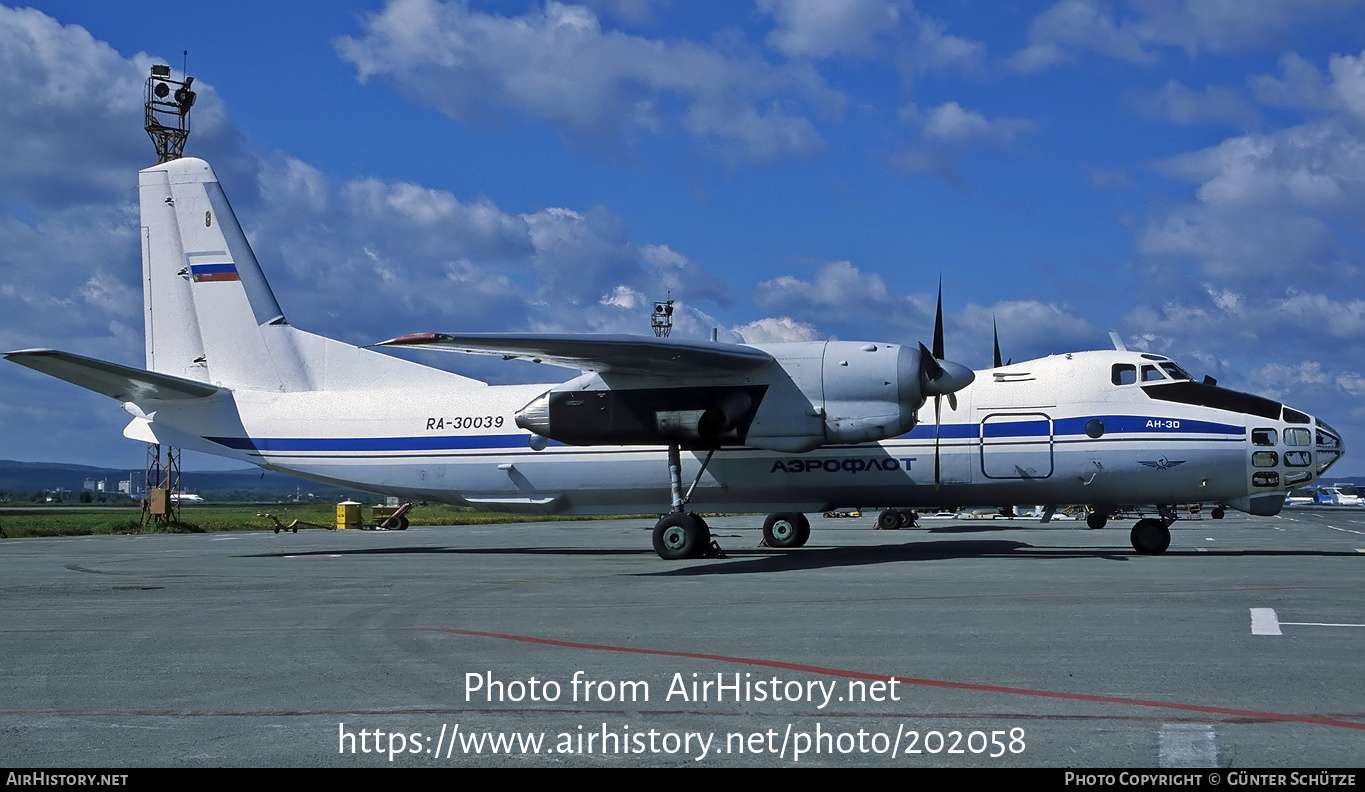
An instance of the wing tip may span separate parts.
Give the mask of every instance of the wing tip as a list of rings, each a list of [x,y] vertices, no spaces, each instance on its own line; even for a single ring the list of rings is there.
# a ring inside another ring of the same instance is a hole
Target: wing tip
[[[380,342],[375,346],[414,346],[428,344],[435,342],[440,338],[440,334],[428,332],[429,333],[414,333],[401,336],[385,341]]]

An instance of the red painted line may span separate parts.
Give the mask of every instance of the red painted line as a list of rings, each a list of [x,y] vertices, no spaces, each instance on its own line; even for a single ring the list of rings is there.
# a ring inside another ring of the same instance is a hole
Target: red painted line
[[[697,659],[804,672],[842,678],[872,680],[895,680],[902,684],[1026,696],[1176,710],[1243,717],[1264,720],[1306,723],[1365,731],[1365,724],[1320,716],[1278,713],[1129,698],[1049,691],[949,681],[882,675],[787,662],[680,651],[602,645],[452,628],[439,628],[439,632],[514,641],[559,647],[611,652]]]

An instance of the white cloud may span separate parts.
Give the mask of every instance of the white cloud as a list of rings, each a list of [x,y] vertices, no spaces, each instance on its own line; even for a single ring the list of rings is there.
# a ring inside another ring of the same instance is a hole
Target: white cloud
[[[877,39],[894,31],[901,25],[901,11],[897,3],[884,0],[847,0],[843,2],[828,2],[824,0],[758,0],[758,9],[773,16],[777,24],[767,38],[769,45],[789,56],[821,59],[837,54],[864,56],[871,54],[877,44]]]
[[[1012,56],[1009,64],[1021,71],[1036,71],[1072,58],[1069,51],[1073,49],[1091,50],[1107,56],[1142,64],[1154,62],[1155,56],[1144,48],[1140,35],[1130,22],[1116,20],[1104,3],[1094,0],[1062,0],[1040,14],[1031,25],[1029,46]]]
[[[932,341],[936,297],[931,293],[897,294],[877,273],[865,273],[845,260],[823,264],[810,281],[787,275],[758,284],[753,298],[761,307],[782,317],[736,328],[747,341],[772,340],[806,340],[820,337],[821,330],[836,329],[838,337],[867,339],[912,344]],[[989,367],[992,359],[992,323],[997,322],[1003,356],[1019,360],[1061,352],[1095,348],[1106,340],[1103,332],[1067,305],[1026,299],[1000,301],[988,306],[970,303],[958,312],[944,314],[947,357],[975,368]]]
[[[355,65],[362,81],[377,77],[462,123],[481,124],[521,115],[547,122],[573,141],[614,148],[643,134],[666,133],[674,124],[699,141],[718,144],[723,151],[757,162],[817,151],[823,143],[805,113],[838,114],[843,100],[808,66],[794,63],[777,67],[756,56],[730,55],[688,42],[669,42],[605,30],[591,9],[552,1],[517,18],[477,12],[460,0],[392,0],[382,12],[366,17],[364,36],[336,40],[340,56]],[[669,108],[677,101],[683,106],[678,113]]]
[[[759,283],[754,289],[754,299],[764,309],[820,323],[842,323],[852,315],[875,315],[896,321],[911,313],[924,316],[907,297],[892,294],[879,274],[864,273],[847,261],[828,262],[821,267],[813,281],[804,281],[794,276],[786,275]]]
[[[1258,99],[1268,104],[1304,108],[1326,113],[1341,113],[1358,122],[1365,121],[1365,51],[1358,55],[1335,55],[1330,58],[1326,76],[1310,62],[1294,53],[1284,54],[1279,61],[1284,77],[1257,76],[1251,82]]]
[[[1130,105],[1139,112],[1183,124],[1192,124],[1210,122],[1227,122],[1245,128],[1256,127],[1260,116],[1251,105],[1230,89],[1214,86],[1208,86],[1202,94],[1194,92],[1175,80],[1170,80],[1162,88],[1152,92],[1137,92],[1130,99]]]
[[[1062,62],[1074,60],[1077,52],[1091,52],[1145,66],[1158,62],[1163,48],[1182,49],[1191,59],[1204,51],[1226,55],[1251,48],[1280,46],[1285,34],[1297,26],[1315,23],[1332,24],[1348,20],[1354,0],[1302,0],[1293,3],[1282,0],[1131,0],[1122,3],[1103,0],[1061,0],[1038,15],[1030,26],[1030,44],[1013,55],[1008,62],[1013,68],[1025,72],[1037,71]]]
[[[983,146],[1003,150],[1010,149],[1017,137],[1036,128],[1036,124],[1029,119],[1011,118],[989,119],[979,112],[964,108],[956,102],[950,101],[924,112],[913,104],[901,109],[901,119],[919,133],[919,138],[894,157],[895,162],[906,171],[935,177],[962,191],[966,189],[957,173],[957,166],[969,150]]]
[[[1365,231],[1365,126],[1357,116],[1352,97],[1365,88],[1361,57],[1334,56],[1326,77],[1297,55],[1281,58],[1282,78],[1259,78],[1252,83],[1262,101],[1305,108],[1320,115],[1294,126],[1268,133],[1253,132],[1228,139],[1215,146],[1159,161],[1155,168],[1167,177],[1195,185],[1194,201],[1153,214],[1137,236],[1137,249],[1153,282],[1173,283],[1172,274],[1189,268],[1216,289],[1237,288],[1254,301],[1277,299],[1288,291],[1310,294],[1322,288],[1320,284],[1352,282],[1365,268],[1365,252],[1358,240]]]
[[[763,318],[732,328],[732,332],[740,336],[743,343],[753,344],[820,340],[824,337],[813,325],[784,316]]]
[[[758,0],[759,10],[772,16],[776,25],[765,39],[769,47],[789,57],[816,61],[833,58],[864,60],[888,58],[897,65],[908,88],[919,74],[947,71],[973,72],[981,69],[986,49],[980,42],[948,33],[943,22],[922,13],[908,0]]]

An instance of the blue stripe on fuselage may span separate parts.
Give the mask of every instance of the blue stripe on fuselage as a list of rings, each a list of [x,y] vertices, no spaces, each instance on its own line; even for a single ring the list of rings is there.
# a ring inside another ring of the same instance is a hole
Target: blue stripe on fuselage
[[[268,452],[315,452],[438,451],[484,449],[519,449],[527,446],[528,436],[523,434],[417,437],[335,438],[256,438],[208,437],[204,439],[232,449]],[[1097,419],[1104,423],[1106,434],[1195,434],[1245,437],[1246,427],[1184,418],[1108,415],[1057,419],[1052,422],[1052,437],[1083,436],[1088,422]],[[1048,421],[1031,416],[1019,416],[1025,420],[1016,421],[1000,420],[986,423],[988,437],[1049,437]],[[975,423],[943,424],[937,431],[941,439],[976,439],[981,437],[981,424]],[[915,440],[933,440],[937,429],[932,424],[922,424],[899,438]],[[564,445],[555,440],[550,445]]]

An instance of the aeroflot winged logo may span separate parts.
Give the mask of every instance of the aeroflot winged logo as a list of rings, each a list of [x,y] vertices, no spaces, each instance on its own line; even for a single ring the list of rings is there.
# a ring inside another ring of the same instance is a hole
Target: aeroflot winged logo
[[[1169,460],[1164,456],[1155,461],[1148,461],[1138,460],[1139,464],[1158,470],[1166,470],[1174,468],[1184,464],[1184,460],[1175,461]]]

